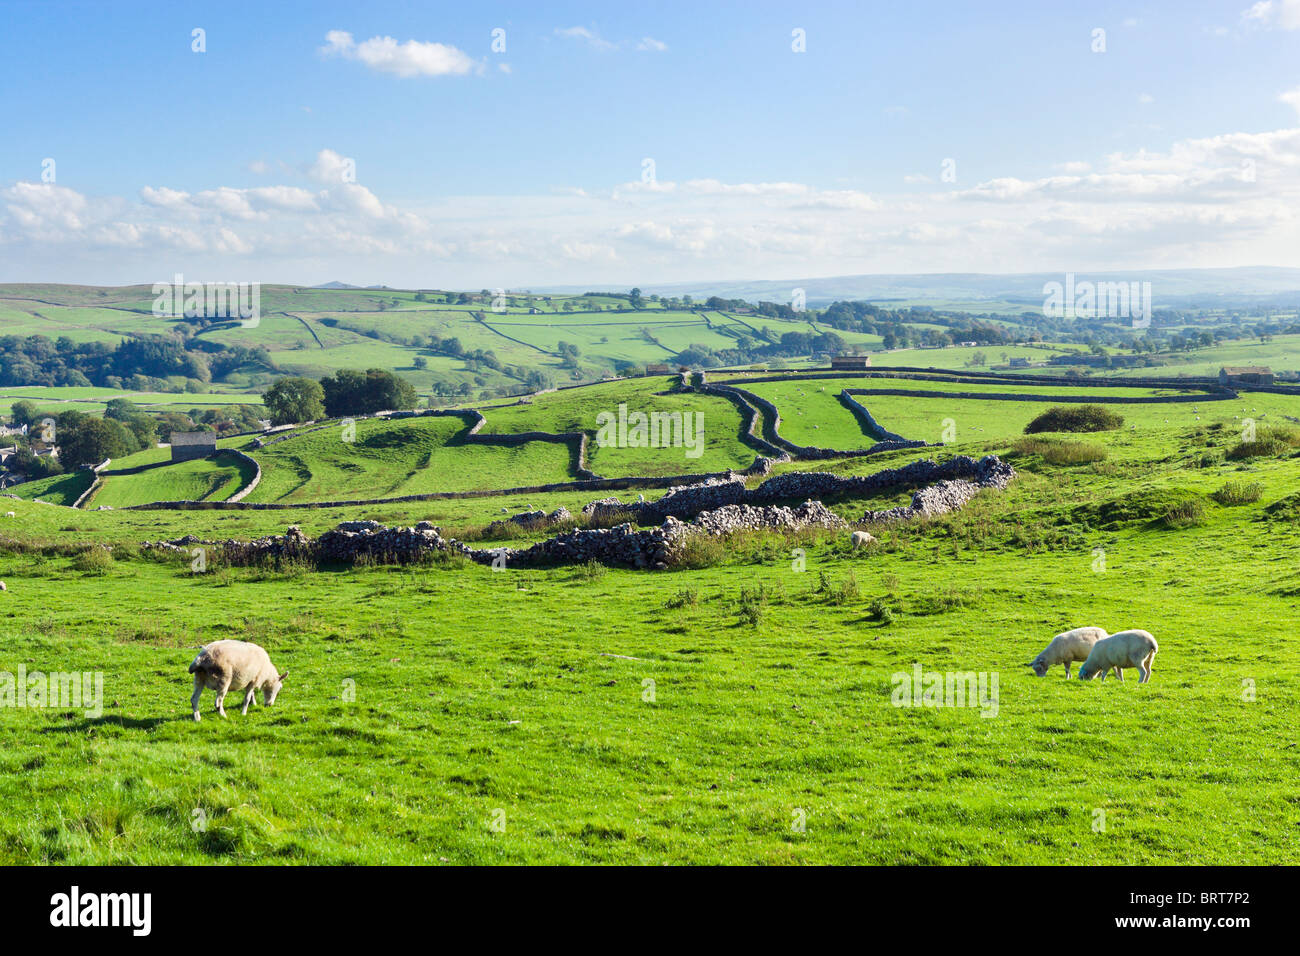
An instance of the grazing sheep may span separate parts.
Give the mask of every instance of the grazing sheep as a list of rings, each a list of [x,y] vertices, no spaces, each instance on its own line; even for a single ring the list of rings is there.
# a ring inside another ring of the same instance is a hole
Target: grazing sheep
[[[851,537],[852,547],[858,549],[874,543],[878,540],[872,535],[864,531],[859,530],[852,533]]]
[[[220,640],[202,647],[188,670],[194,675],[194,690],[191,701],[194,721],[200,721],[199,702],[204,687],[216,690],[216,712],[225,719],[224,700],[228,690],[246,691],[241,712],[245,716],[258,688],[262,691],[264,704],[268,707],[274,703],[288,672],[278,673],[265,650],[254,643],[235,640]]]
[[[1079,670],[1079,679],[1088,680],[1101,673],[1103,682],[1108,670],[1113,667],[1118,675],[1123,667],[1136,667],[1141,671],[1140,683],[1149,681],[1154,658],[1158,650],[1157,641],[1148,631],[1133,629],[1120,632],[1106,639],[1097,641],[1087,659]]]
[[[1107,637],[1106,631],[1100,627],[1086,626],[1060,633],[1053,638],[1044,650],[1028,663],[1038,677],[1043,677],[1050,668],[1060,664],[1064,664],[1067,680],[1070,676],[1071,664],[1075,662],[1085,662],[1089,657],[1095,644]],[[1123,680],[1121,672],[1116,667],[1116,676]]]
[[[10,511],[6,512],[6,517],[11,518],[12,518],[16,517],[16,513],[13,511]]]

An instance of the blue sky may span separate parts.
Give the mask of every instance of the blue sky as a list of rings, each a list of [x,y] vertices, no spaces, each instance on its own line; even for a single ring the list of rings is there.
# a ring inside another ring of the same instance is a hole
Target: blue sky
[[[507,287],[817,276],[870,272],[1014,271],[1297,263],[1300,259],[1295,207],[1300,176],[1300,0],[1237,2],[1085,3],[766,4],[62,3],[0,3],[0,97],[7,128],[0,144],[0,281],[152,282],[178,271],[272,281]],[[204,30],[205,53],[192,51],[194,29]],[[504,52],[493,49],[493,29],[504,30]]]

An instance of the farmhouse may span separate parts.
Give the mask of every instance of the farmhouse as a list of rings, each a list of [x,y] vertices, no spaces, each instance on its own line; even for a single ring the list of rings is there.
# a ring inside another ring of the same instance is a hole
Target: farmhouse
[[[210,456],[216,453],[217,434],[213,432],[172,432],[170,437],[171,457],[171,462],[181,462]]]
[[[646,365],[646,375],[664,375],[672,373],[672,369],[668,364],[662,363],[651,363]]]
[[[864,369],[869,367],[871,363],[870,356],[854,356],[841,355],[832,357],[831,362],[831,368],[834,370],[842,370]]]
[[[1219,374],[1219,383],[1225,385],[1236,384],[1259,385],[1271,385],[1275,379],[1271,368],[1263,366],[1241,366],[1239,367],[1221,367]]]
[[[1019,357],[1012,357],[1009,362],[1009,366],[1013,368],[1021,367],[1021,368],[1030,366],[1027,358]]]

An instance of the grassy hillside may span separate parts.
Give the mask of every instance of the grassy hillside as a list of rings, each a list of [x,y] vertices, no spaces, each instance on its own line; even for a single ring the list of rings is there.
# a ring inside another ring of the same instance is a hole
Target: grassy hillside
[[[392,421],[364,420],[356,423],[355,442],[344,442],[342,426],[333,426],[252,452],[263,469],[263,478],[247,500],[257,502],[294,502],[386,497],[446,491],[466,491],[571,480],[570,453],[565,445],[536,442],[513,448],[466,445],[456,439],[466,428],[459,418],[420,418]]]
[[[863,473],[924,457],[998,452],[1020,473],[1006,492],[985,492],[965,511],[915,525],[877,526],[878,547],[852,552],[844,534],[737,535],[703,567],[655,573],[585,568],[496,572],[473,564],[339,569],[190,567],[190,555],[148,556],[135,543],[166,537],[254,537],[298,524],[313,535],[342,519],[431,520],[451,530],[480,528],[507,509],[579,507],[594,494],[503,496],[368,507],[274,511],[77,511],[13,500],[0,543],[0,572],[11,607],[0,646],[0,669],[89,670],[104,674],[103,715],[68,708],[0,708],[0,862],[257,862],[1276,863],[1296,863],[1295,735],[1300,648],[1289,624],[1300,576],[1287,556],[1300,542],[1292,446],[1250,458],[1228,458],[1240,440],[1238,415],[1300,416],[1297,397],[1250,395],[1238,402],[1185,405],[1123,407],[1140,428],[1062,437],[1105,449],[1105,460],[1055,465],[1017,433],[1042,402],[872,397],[878,418],[906,433],[912,403],[943,402],[959,426],[955,446],[781,468]],[[264,448],[269,495],[292,501],[297,454],[322,492],[373,492],[418,484],[422,458],[450,452],[451,419],[359,423],[354,447],[329,430]],[[188,664],[198,643],[224,637],[255,639],[290,676],[275,707],[219,720],[206,693],[202,724],[190,721]],[[1035,678],[1025,664],[1057,631],[1084,624],[1150,629],[1161,643],[1151,684]],[[996,708],[894,707],[895,678],[919,665],[928,672],[970,671],[998,677]],[[640,382],[604,385],[583,410],[566,407],[586,390],[543,396],[532,406],[487,411],[507,427],[568,422],[617,399],[649,401]],[[461,447],[438,481],[540,477],[566,461],[484,463],[497,449]],[[774,399],[812,419],[831,410],[812,379]],[[850,520],[875,503],[848,499],[831,505]]]
[[[193,500],[224,501],[252,480],[255,470],[253,466],[227,452],[219,452],[215,457],[173,464],[169,463],[150,465],[133,474],[114,474],[115,467],[105,471],[102,484],[82,507],[97,508],[104,505],[118,508],[158,501]]]

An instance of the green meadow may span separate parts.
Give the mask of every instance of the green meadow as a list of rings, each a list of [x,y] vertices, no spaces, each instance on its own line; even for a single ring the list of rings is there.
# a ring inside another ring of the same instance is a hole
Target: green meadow
[[[1296,863],[1299,655],[1290,617],[1300,599],[1300,572],[1288,556],[1300,542],[1300,484],[1296,477],[1300,396],[1249,393],[1234,402],[1116,406],[1126,425],[1109,432],[1024,437],[1023,426],[1050,402],[864,396],[884,427],[918,438],[946,417],[957,422],[951,445],[778,467],[852,474],[955,454],[1003,455],[1019,473],[1007,490],[982,492],[966,510],[925,521],[872,526],[877,544],[855,552],[842,532],[735,534],[663,573],[588,566],[496,571],[453,560],[401,567],[226,567],[212,550],[199,573],[191,555],[144,551],[140,542],[194,535],[202,541],[280,533],[291,523],[317,535],[342,520],[429,521],[469,539],[506,512],[580,506],[603,493],[493,494],[492,489],[569,477],[568,449],[534,441],[514,450],[457,443],[458,418],[361,421],[347,443],[338,424],[254,451],[265,473],[251,500],[296,505],[282,510],[130,511],[123,503],[233,490],[227,457],[170,466],[157,449],[124,459],[97,495],[119,495],[112,511],[80,510],[10,498],[0,530],[1,671],[102,673],[102,707],[0,707],[0,863],[1097,863]],[[666,379],[607,383],[486,410],[488,433],[595,428],[594,415],[618,405],[704,411],[706,427],[734,444],[709,448],[701,462],[752,461],[733,407],[707,396],[665,395]],[[1151,683],[1036,678],[1025,664],[1058,631],[1085,624],[1150,630],[1161,644]],[[201,723],[190,720],[188,666],[199,644],[222,638],[256,640],[289,675],[277,704],[219,719],[206,692]],[[864,438],[835,398],[837,380],[748,384],[779,405],[787,437],[830,445]],[[998,690],[976,707],[909,706],[898,690],[919,664],[925,674],[978,673]],[[302,503],[420,490],[479,490],[474,498],[317,509]],[[907,494],[827,501],[848,521]],[[1277,441],[1241,456],[1244,417]],[[546,533],[521,530],[505,540],[518,545]]]

